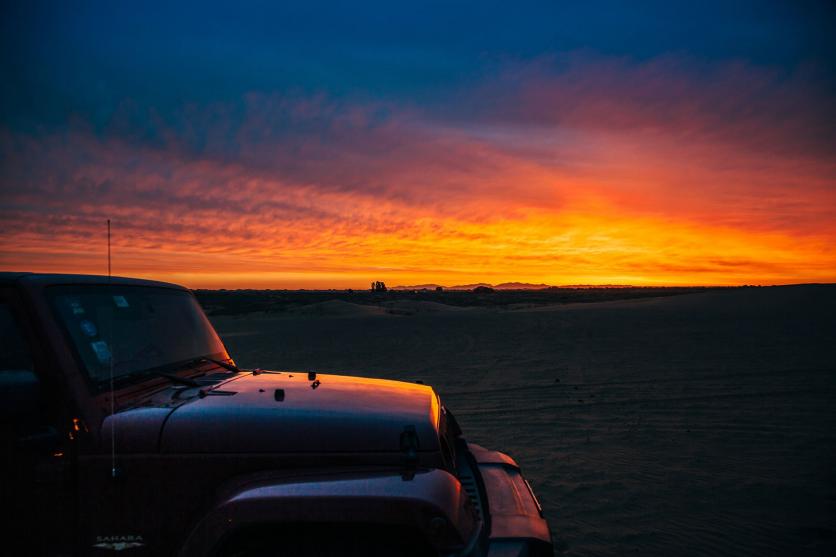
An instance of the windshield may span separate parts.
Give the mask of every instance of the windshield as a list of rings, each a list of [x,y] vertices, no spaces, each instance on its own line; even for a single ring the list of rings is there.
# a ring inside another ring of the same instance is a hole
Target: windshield
[[[68,332],[87,374],[98,389],[105,388],[109,383],[112,358],[114,381],[120,383],[140,378],[152,372],[178,367],[201,357],[229,358],[225,348],[194,297],[187,291],[153,287],[110,285],[57,286],[48,288],[48,295],[59,318]]]

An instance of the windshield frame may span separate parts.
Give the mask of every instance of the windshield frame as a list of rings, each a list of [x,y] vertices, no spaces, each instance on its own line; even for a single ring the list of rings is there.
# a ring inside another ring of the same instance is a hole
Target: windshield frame
[[[191,298],[196,305],[197,311],[201,312],[208,326],[214,334],[223,350],[215,353],[196,355],[190,358],[132,372],[113,377],[113,391],[117,391],[134,389],[150,382],[157,383],[161,386],[167,386],[172,383],[156,373],[161,371],[179,374],[183,371],[200,369],[201,359],[212,358],[224,361],[232,360],[225,345],[192,291],[187,289],[162,285],[122,284],[101,282],[101,283],[69,284],[56,284],[46,286],[44,290],[45,297],[53,318],[61,330],[63,339],[71,353],[75,364],[90,393],[96,397],[110,392],[110,380],[95,381],[82,356],[65,319],[61,315],[58,305],[58,296],[53,291],[68,287],[109,292],[117,289],[122,292],[126,289],[163,290],[180,293]]]

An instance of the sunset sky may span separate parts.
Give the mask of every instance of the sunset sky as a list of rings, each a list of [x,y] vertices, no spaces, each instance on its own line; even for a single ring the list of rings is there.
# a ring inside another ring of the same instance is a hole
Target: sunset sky
[[[365,287],[374,279],[393,284],[503,282],[659,285],[836,282],[836,13],[833,2],[645,2],[496,2],[308,2],[200,4],[177,7],[139,3],[3,3],[0,35],[0,269],[106,274],[105,221],[114,221],[113,273],[178,282],[190,287],[328,288]]]

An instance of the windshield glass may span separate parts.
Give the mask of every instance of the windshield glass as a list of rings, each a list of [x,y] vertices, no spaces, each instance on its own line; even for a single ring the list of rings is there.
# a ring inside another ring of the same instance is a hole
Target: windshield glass
[[[48,288],[48,295],[59,318],[68,332],[87,374],[98,389],[108,387],[112,358],[114,381],[118,383],[140,379],[152,372],[175,368],[201,357],[228,358],[225,348],[194,297],[189,292],[155,287],[108,285],[86,285],[82,286],[57,286]]]

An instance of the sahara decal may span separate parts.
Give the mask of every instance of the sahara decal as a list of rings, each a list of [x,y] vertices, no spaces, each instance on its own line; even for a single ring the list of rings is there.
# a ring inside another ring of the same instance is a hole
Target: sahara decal
[[[96,536],[96,542],[92,547],[115,551],[120,551],[142,547],[145,545],[144,541],[141,535],[115,535],[111,536]]]

